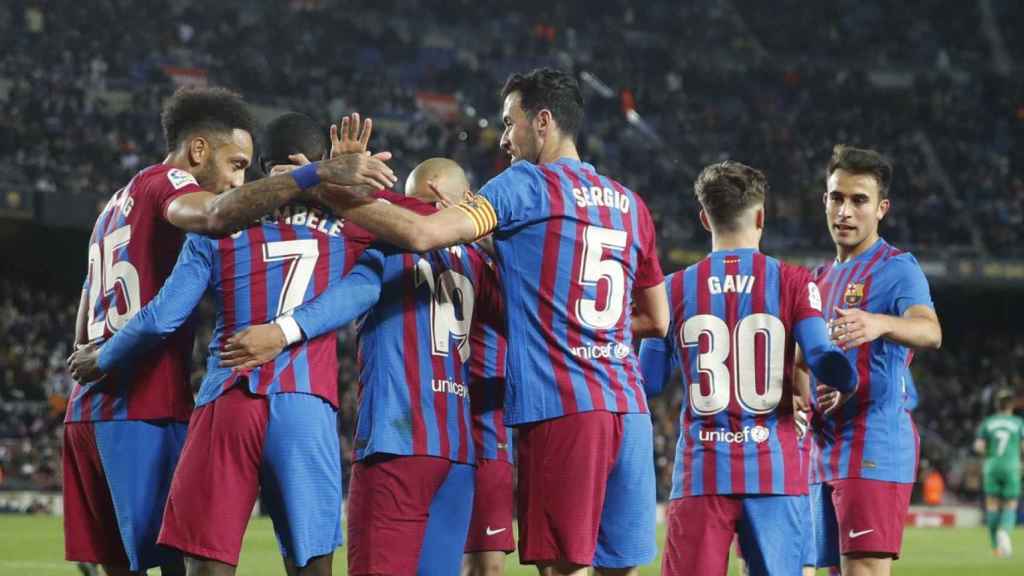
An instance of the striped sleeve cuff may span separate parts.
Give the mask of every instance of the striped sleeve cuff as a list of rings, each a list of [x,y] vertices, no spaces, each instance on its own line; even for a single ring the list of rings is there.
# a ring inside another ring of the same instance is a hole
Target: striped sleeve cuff
[[[455,206],[469,216],[473,222],[476,230],[476,237],[479,238],[484,236],[491,232],[497,225],[497,218],[495,210],[488,200],[482,196],[476,196]]]
[[[297,322],[290,316],[281,316],[273,322],[277,324],[282,331],[286,339],[287,345],[291,345],[303,340],[303,334]]]

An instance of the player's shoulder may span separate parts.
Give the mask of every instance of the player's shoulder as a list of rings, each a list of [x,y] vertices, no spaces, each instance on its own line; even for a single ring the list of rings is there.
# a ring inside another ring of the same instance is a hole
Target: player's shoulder
[[[882,251],[878,259],[878,263],[876,273],[881,272],[896,274],[921,271],[921,267],[917,259],[910,251],[902,250],[886,243],[879,249]]]
[[[194,175],[187,171],[161,163],[149,166],[139,171],[133,179],[139,185],[147,188],[154,187],[169,187],[174,190],[180,190],[188,186],[198,186],[198,183]]]
[[[788,280],[801,283],[806,283],[815,282],[816,276],[812,271],[801,265],[783,261],[771,256],[766,256],[766,261],[768,266],[777,266],[781,277]]]

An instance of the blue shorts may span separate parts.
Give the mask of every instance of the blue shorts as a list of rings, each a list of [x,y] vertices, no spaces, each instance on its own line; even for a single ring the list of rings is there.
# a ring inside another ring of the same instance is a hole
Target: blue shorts
[[[176,562],[180,557],[177,553],[157,546],[157,539],[173,474],[186,437],[187,424],[174,422],[166,423],[142,421],[102,421],[95,422],[68,423],[65,428],[64,475],[66,552],[69,560],[118,565],[128,564],[131,570],[139,571]]]
[[[522,563],[570,562],[579,565],[613,568],[638,566],[651,562],[657,554],[655,484],[651,416],[645,413],[618,413],[593,411],[576,413],[519,427],[517,446],[519,538],[519,555]]]
[[[705,495],[684,497],[670,501],[668,517],[668,530],[662,574],[722,575],[727,571],[730,543],[738,532],[740,548],[750,575],[787,574],[801,574],[803,549],[802,512],[805,506],[804,496],[771,495]]]
[[[831,495],[833,489],[824,483],[812,483],[810,487],[811,512],[813,517],[815,552],[815,566],[821,567],[840,566],[839,536],[837,519]]]
[[[473,508],[475,485],[475,468],[467,464],[452,463],[451,468],[444,482],[435,494],[430,504],[426,529],[421,550],[417,574],[424,576],[460,574],[464,549]]]
[[[801,502],[801,526],[802,565],[806,567],[816,567],[817,556],[815,520],[814,509],[811,495],[809,494],[804,496],[800,496]]]
[[[188,438],[172,485],[159,542],[192,555],[237,566],[243,536],[257,497],[262,489],[264,504],[272,519],[282,555],[301,567],[315,557],[331,553],[342,543],[341,518],[342,494],[340,452],[337,430],[337,411],[323,398],[303,393],[285,393],[260,396],[250,394],[244,386],[235,386],[212,402],[197,408],[191,419]]]

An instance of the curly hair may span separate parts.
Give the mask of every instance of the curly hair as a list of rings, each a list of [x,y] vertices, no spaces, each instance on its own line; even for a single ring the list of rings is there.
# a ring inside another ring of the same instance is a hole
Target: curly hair
[[[161,121],[168,151],[175,150],[187,137],[200,133],[229,132],[234,129],[240,129],[253,134],[256,124],[254,117],[240,95],[224,88],[182,87],[177,90],[164,105],[161,116]]]

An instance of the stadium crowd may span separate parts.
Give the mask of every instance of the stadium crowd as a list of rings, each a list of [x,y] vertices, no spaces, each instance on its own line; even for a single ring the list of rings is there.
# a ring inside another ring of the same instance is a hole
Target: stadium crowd
[[[466,167],[477,186],[503,167],[496,149],[497,88],[509,71],[550,63],[579,72],[588,88],[589,122],[582,138],[584,156],[646,196],[659,226],[661,248],[704,244],[703,233],[689,216],[696,208],[689,190],[698,166],[728,156],[764,168],[775,191],[770,208],[774,223],[764,245],[769,249],[809,249],[827,245],[819,202],[824,161],[837,140],[879,146],[897,160],[894,208],[885,233],[892,242],[920,253],[1019,256],[1024,218],[1024,183],[1010,171],[1015,125],[1022,121],[1014,105],[1015,80],[977,71],[989,55],[977,9],[959,2],[938,2],[925,18],[894,1],[876,10],[851,9],[858,3],[842,2],[808,10],[776,11],[754,3],[654,3],[640,11],[621,1],[586,7],[588,19],[574,18],[583,3],[563,3],[539,17],[527,4],[495,14],[484,4],[461,1],[404,3],[400,14],[371,2],[300,1],[260,4],[226,1],[213,6],[185,0],[137,11],[132,3],[111,0],[85,5],[69,1],[8,3],[0,11],[0,43],[6,55],[0,66],[0,164],[13,178],[45,195],[90,194],[100,202],[141,166],[159,159],[162,143],[155,118],[172,80],[209,82],[236,88],[257,104],[301,110],[327,122],[354,109],[379,119],[375,147],[394,151],[400,175],[428,154],[449,156]],[[803,15],[782,25],[772,24],[781,13]]]

